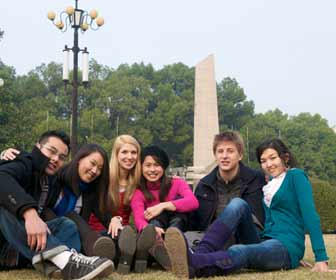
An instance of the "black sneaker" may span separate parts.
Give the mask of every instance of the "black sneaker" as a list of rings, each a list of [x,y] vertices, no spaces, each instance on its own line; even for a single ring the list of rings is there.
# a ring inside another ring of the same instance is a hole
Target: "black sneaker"
[[[113,261],[115,257],[116,253],[116,250],[114,242],[110,237],[104,236],[100,236],[95,242],[93,246],[93,255],[95,256],[104,257],[109,259]]]
[[[78,253],[72,249],[72,253],[66,266],[62,270],[62,275],[64,280],[72,279],[77,280],[90,280],[102,275],[106,276],[112,273],[114,269],[113,262],[107,258],[97,257],[96,256],[92,257],[88,257]]]
[[[128,225],[123,228],[120,233],[118,241],[118,245],[120,250],[120,256],[117,271],[120,274],[128,274],[130,271],[133,259],[134,254],[136,249],[136,233],[134,229],[130,226]]]
[[[155,228],[154,226],[149,224],[141,232],[137,241],[134,272],[138,273],[142,273],[146,270],[147,266],[147,261],[149,253],[149,249],[153,246],[156,239],[156,233]]]

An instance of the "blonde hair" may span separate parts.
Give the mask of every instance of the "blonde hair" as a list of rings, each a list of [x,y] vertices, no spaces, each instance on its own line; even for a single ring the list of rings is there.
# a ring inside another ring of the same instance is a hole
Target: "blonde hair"
[[[132,196],[136,188],[139,184],[141,176],[141,168],[140,157],[141,149],[140,145],[137,140],[133,137],[129,135],[120,135],[115,139],[114,144],[112,150],[110,162],[110,172],[109,195],[109,199],[111,202],[111,211],[117,211],[120,205],[120,197],[119,193],[120,179],[120,165],[118,159],[118,154],[123,145],[128,144],[133,145],[137,150],[138,155],[136,163],[134,167],[130,170],[126,180],[127,182],[124,198],[123,205],[129,205]]]

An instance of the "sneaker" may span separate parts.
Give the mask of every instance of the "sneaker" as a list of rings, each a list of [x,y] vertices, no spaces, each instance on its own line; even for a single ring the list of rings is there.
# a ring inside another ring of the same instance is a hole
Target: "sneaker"
[[[167,249],[164,241],[161,236],[157,235],[156,234],[156,239],[153,246],[149,249],[149,253],[155,260],[158,264],[166,270],[171,270],[171,264]]]
[[[130,271],[133,259],[134,254],[136,250],[136,233],[134,229],[130,226],[128,225],[123,228],[120,233],[118,241],[118,245],[120,252],[120,256],[117,271],[120,274],[128,274]]]
[[[62,271],[59,269],[57,269],[55,270],[48,275],[48,278],[53,279],[63,279],[62,275]]]
[[[51,277],[52,274],[57,270],[59,270],[54,264],[49,261],[49,259],[65,251],[69,250],[67,246],[61,245],[56,247],[55,247],[39,253],[33,256],[32,260],[32,264],[34,268],[38,271],[42,273],[46,276]],[[58,275],[59,277],[59,272]]]
[[[142,273],[146,270],[147,266],[147,261],[149,253],[149,249],[153,246],[156,238],[156,234],[155,227],[152,225],[147,225],[141,232],[137,241],[136,251],[135,264],[134,271],[137,273]]]
[[[115,257],[116,253],[116,250],[114,241],[110,238],[106,236],[100,236],[95,242],[93,246],[93,255],[95,256],[104,257],[109,259],[113,261]]]
[[[72,253],[67,264],[62,270],[62,275],[64,280],[72,279],[81,280],[88,280],[93,279],[99,276],[106,276],[112,273],[114,269],[113,262],[107,258],[97,257],[96,256],[92,257],[88,257],[76,252],[75,250],[71,250]]]

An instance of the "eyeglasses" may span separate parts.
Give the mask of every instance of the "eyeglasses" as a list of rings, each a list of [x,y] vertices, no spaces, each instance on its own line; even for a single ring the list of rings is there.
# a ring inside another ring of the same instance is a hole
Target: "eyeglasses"
[[[64,161],[62,162],[66,161],[68,156],[64,154],[58,152],[58,151],[55,147],[51,146],[49,146],[46,144],[41,144],[41,148],[45,148],[52,157],[57,156],[59,160]]]

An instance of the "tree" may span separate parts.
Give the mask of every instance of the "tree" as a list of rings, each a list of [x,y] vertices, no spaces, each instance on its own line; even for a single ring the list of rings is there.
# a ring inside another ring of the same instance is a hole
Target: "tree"
[[[325,180],[336,181],[336,135],[331,128],[328,127],[327,121],[318,114],[312,115],[309,113],[300,113],[299,115],[292,117],[284,130],[286,140],[293,148],[293,150],[302,168],[310,175]]]
[[[227,77],[220,82],[217,87],[218,102],[219,118],[220,130],[232,129],[237,130],[241,129],[254,115],[254,105],[253,101],[247,101],[246,96],[243,89],[239,86],[238,82],[234,79]]]
[[[13,145],[12,139],[15,132],[15,130],[10,124],[10,120],[15,111],[15,95],[16,81],[15,72],[14,68],[6,65],[0,60],[0,77],[4,80],[5,84],[4,86],[0,87],[0,125],[2,128],[0,135],[0,149],[4,148],[8,145]]]
[[[113,140],[118,134],[132,134],[144,145],[158,144],[168,152],[173,166],[191,165],[193,148],[194,82],[194,69],[181,63],[166,66],[156,71],[151,64],[137,63],[130,65],[122,64],[115,70],[91,60],[90,65],[91,86],[79,88],[78,104],[79,120],[78,126],[79,144],[87,142],[95,142],[103,146],[107,151],[111,151]],[[336,135],[321,116],[304,113],[291,117],[277,109],[261,114],[254,114],[254,101],[248,101],[244,92],[235,79],[226,77],[217,85],[220,129],[235,129],[240,131],[246,142],[245,160],[253,167],[260,168],[255,156],[255,147],[267,138],[279,137],[285,141],[296,156],[301,167],[307,171],[309,175],[336,183]],[[0,88],[0,122],[2,129],[0,137],[0,149],[10,146],[15,146],[21,149],[28,149],[35,143],[37,136],[47,129],[62,129],[70,133],[71,99],[72,86],[70,80],[66,92],[62,79],[61,65],[53,62],[38,66],[26,75],[16,76],[14,68],[6,65],[0,61],[0,77],[5,80],[5,86]]]
[[[256,114],[253,118],[251,117],[247,122],[240,130],[241,133],[245,141],[246,150],[245,153],[245,159],[249,165],[255,168],[259,168],[259,164],[257,161],[255,153],[255,148],[262,142],[266,139],[271,138],[275,138],[283,135],[283,128],[286,127],[288,120],[288,115],[283,113],[279,109],[275,109],[275,110],[267,112],[263,114]]]
[[[290,117],[277,109],[273,111],[269,111],[264,114],[258,114],[245,125],[240,131],[245,139],[246,145],[248,149],[246,152],[245,159],[249,160],[249,165],[258,168],[259,166],[255,156],[255,148],[263,141],[268,138],[281,138],[289,147],[297,159],[300,168],[302,168],[311,176],[332,182],[336,182],[336,135],[331,128],[328,127],[327,121],[317,114],[313,115],[309,113],[302,113],[296,116]]]

